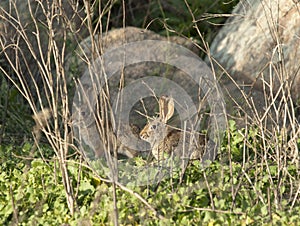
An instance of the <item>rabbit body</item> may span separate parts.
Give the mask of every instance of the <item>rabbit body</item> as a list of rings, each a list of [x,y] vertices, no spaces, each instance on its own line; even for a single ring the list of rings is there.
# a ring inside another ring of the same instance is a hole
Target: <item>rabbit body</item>
[[[205,149],[206,139],[205,135],[201,134],[196,136],[196,139],[191,139],[191,136],[190,139],[186,139],[191,142],[185,142],[183,146],[182,136],[188,134],[172,128],[166,124],[167,122],[172,116],[174,112],[174,103],[173,99],[168,97],[162,96],[159,101],[159,111],[160,109],[159,117],[152,120],[146,125],[140,133],[140,139],[147,141],[150,145],[152,154],[157,161],[163,160],[169,157],[173,153],[178,156],[185,158],[194,159],[200,159],[202,156]],[[186,150],[185,154],[182,149]]]
[[[180,138],[181,133],[180,132],[173,129],[172,129],[164,123],[161,119],[162,118],[156,118],[145,126],[143,130],[142,130],[140,134],[140,138],[150,143],[151,147],[151,151],[156,160],[162,160],[164,159],[171,154],[178,145]]]

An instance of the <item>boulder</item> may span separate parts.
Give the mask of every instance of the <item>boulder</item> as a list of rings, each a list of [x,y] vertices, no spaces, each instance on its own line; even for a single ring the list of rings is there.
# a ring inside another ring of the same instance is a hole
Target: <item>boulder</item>
[[[222,66],[216,67],[220,73],[227,71],[232,78],[234,82],[232,82],[228,75],[222,76],[223,85],[230,95],[235,98],[245,99],[239,90],[245,90],[246,96],[250,92],[260,110],[265,106],[265,98],[264,94],[274,94],[281,88],[280,96],[285,93],[287,95],[290,88],[294,102],[299,101],[299,92],[297,91],[300,84],[300,66],[299,62],[300,56],[300,5],[299,1],[287,0],[241,0],[232,13],[232,15],[227,21],[213,41],[210,47],[211,56]],[[211,61],[207,57],[206,62]],[[236,82],[238,87],[234,83]]]
[[[109,130],[121,127],[116,133],[116,140],[130,141],[128,146],[121,146],[125,150],[135,142],[135,137],[122,137],[128,134],[122,127],[126,128],[126,118],[128,114],[129,126],[135,125],[137,132],[146,125],[147,116],[152,117],[157,115],[158,105],[156,97],[160,95],[172,95],[176,101],[175,112],[173,119],[170,123],[173,127],[182,128],[181,120],[191,117],[200,115],[201,121],[201,129],[209,130],[207,124],[216,122],[209,118],[210,99],[219,95],[215,92],[215,87],[211,87],[211,80],[215,81],[212,73],[207,65],[194,53],[198,53],[198,49],[190,39],[179,37],[165,37],[149,30],[133,27],[127,27],[112,30],[106,33],[100,34],[87,38],[81,42],[75,52],[69,55],[65,65],[65,70],[78,84],[73,103],[72,116],[77,141],[83,141],[83,146],[88,145],[94,152],[87,153],[90,158],[102,156],[106,153],[102,143],[109,137],[107,132],[99,136],[95,118],[101,122],[109,121]],[[182,101],[187,94],[197,108],[191,116],[189,111],[180,111],[180,106],[188,106],[187,102]],[[139,61],[133,60],[138,63],[127,64],[124,68],[109,73],[113,69],[124,62],[133,62],[132,59],[143,59]],[[156,58],[163,59],[164,55],[178,64],[174,65],[155,61]],[[134,144],[135,148],[141,152],[146,150],[145,143],[136,138],[138,144]],[[102,114],[109,109],[117,109],[112,119],[110,114]],[[179,45],[164,49],[168,43],[158,41],[168,41]],[[191,69],[192,73],[181,70],[177,66]],[[191,75],[196,73],[199,78],[196,82]],[[120,107],[116,108],[112,105],[117,102],[121,102]],[[145,94],[144,90],[151,90],[154,92]],[[130,96],[119,91],[127,90]],[[106,106],[106,101],[110,102],[111,108]],[[139,42],[150,39],[151,45],[147,42]],[[107,62],[107,67],[96,66],[102,65]],[[100,81],[105,77],[105,85]],[[110,54],[117,50],[118,55]],[[127,54],[122,55],[125,49]],[[128,109],[130,107],[129,112],[122,109]],[[183,52],[177,52],[177,48]],[[221,104],[222,100],[215,104]],[[117,112],[121,109],[121,115]],[[153,61],[144,59],[154,59]]]

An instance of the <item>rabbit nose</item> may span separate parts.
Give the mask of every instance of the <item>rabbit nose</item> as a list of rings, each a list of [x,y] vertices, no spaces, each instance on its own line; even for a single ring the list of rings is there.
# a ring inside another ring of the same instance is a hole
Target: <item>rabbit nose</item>
[[[145,140],[150,136],[146,133],[140,133],[140,138],[144,140]]]
[[[142,139],[148,136],[146,132],[145,131],[141,131],[139,135],[141,139],[142,137]]]

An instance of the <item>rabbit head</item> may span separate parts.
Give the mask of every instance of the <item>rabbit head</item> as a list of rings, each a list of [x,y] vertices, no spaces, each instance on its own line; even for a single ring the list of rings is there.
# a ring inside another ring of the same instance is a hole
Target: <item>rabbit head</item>
[[[150,143],[153,152],[153,148],[158,147],[159,144],[165,139],[169,132],[169,129],[166,123],[173,116],[174,110],[174,101],[172,97],[161,96],[159,100],[159,117],[155,118],[154,119],[149,121],[147,125],[144,127],[140,133],[140,138]]]
[[[163,160],[169,157],[169,156],[174,150],[175,155],[186,156],[191,159],[201,159],[206,145],[207,139],[205,135],[200,134],[197,138],[198,141],[196,147],[192,144],[188,144],[188,148],[186,153],[180,153],[181,149],[177,150],[176,149],[180,143],[180,139],[182,134],[179,130],[173,129],[167,125],[168,120],[173,116],[174,112],[174,101],[172,97],[162,96],[159,100],[159,117],[150,120],[140,133],[140,137],[141,139],[150,143],[152,153],[156,160]]]

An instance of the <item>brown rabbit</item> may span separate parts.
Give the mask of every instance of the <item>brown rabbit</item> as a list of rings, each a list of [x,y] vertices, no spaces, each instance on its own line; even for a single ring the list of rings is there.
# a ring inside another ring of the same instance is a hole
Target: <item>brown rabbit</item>
[[[140,133],[140,138],[146,141],[151,144],[152,153],[156,160],[163,160],[169,157],[171,153],[175,151],[176,156],[180,150],[175,150],[179,145],[180,139],[184,133],[184,132],[174,129],[167,125],[168,120],[173,116],[174,112],[174,101],[172,97],[161,96],[159,100],[159,117],[153,119],[144,127]],[[180,157],[187,157],[190,159],[201,159],[205,149],[206,137],[202,134],[200,134],[196,141],[191,143],[197,143],[192,145],[189,144],[185,145],[191,153],[190,155],[185,155],[181,152]]]

